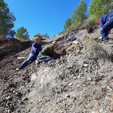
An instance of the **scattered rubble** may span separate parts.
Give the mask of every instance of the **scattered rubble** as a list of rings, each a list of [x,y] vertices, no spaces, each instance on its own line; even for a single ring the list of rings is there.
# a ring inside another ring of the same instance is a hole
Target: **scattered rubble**
[[[113,56],[113,45],[112,34],[110,34],[110,43],[103,45],[99,40],[98,42],[97,37],[100,37],[99,30],[100,29],[96,29],[92,34],[88,34],[86,30],[82,30],[75,33],[67,33],[66,36],[64,35],[54,38],[55,39],[49,39],[43,42],[44,46],[51,43],[54,40],[59,40],[60,45],[65,45],[61,46],[59,51],[66,49],[67,54],[59,59],[50,61],[49,63],[40,64],[36,67],[35,62],[26,67],[22,70],[16,71],[16,69],[19,65],[29,54],[30,48],[26,48],[20,49],[12,54],[5,55],[6,51],[0,54],[0,98],[0,113],[76,113],[112,113],[113,111]],[[65,40],[71,36],[80,38],[70,43],[66,43]],[[0,48],[3,52],[5,50],[4,48],[12,48],[10,43],[8,47],[7,47],[7,41],[4,41],[3,45],[0,46]],[[18,42],[14,41],[16,45]],[[19,48],[20,44],[21,45],[19,41]],[[6,46],[2,46],[5,44]],[[7,52],[9,53],[9,49]]]

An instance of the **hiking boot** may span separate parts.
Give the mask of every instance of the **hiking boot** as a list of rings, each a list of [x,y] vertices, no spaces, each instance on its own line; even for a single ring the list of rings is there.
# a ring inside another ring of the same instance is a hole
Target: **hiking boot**
[[[110,37],[106,36],[106,40],[109,40],[109,38]]]
[[[108,40],[104,40],[103,43],[105,44],[109,42]]]

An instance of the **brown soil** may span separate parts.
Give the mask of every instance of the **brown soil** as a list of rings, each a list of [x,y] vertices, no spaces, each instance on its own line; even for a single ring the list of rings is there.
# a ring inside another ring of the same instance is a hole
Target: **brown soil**
[[[11,39],[1,40],[0,41],[0,60],[4,58],[4,57],[12,54],[12,55],[24,50],[28,48],[32,45],[32,41],[28,40],[24,41],[26,40],[18,40],[14,38],[9,38]]]

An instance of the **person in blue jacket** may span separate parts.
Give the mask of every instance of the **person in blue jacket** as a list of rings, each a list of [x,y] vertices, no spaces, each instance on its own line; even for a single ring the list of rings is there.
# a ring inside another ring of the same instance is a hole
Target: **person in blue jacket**
[[[100,33],[101,32],[102,39],[105,43],[108,39],[108,35],[109,31],[113,28],[113,10],[111,10],[110,9],[109,14],[104,15],[99,19],[98,20],[99,23],[101,27]]]
[[[32,45],[32,47],[29,57],[19,66],[20,67],[16,69],[18,70],[21,69],[28,65],[29,62],[34,62],[32,61],[36,60],[37,57],[40,51],[42,51],[42,48],[40,42],[41,44],[41,40],[38,36],[37,38],[36,36],[35,41]]]

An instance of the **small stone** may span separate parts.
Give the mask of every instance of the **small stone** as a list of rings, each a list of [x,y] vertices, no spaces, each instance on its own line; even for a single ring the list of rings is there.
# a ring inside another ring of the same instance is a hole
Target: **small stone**
[[[74,97],[74,101],[78,100],[76,99],[78,98]]]
[[[28,101],[28,98],[23,98],[23,101]]]
[[[81,78],[80,74],[79,76],[78,74],[77,78]]]
[[[19,71],[21,69],[17,68],[16,67],[16,71]]]
[[[98,113],[96,111],[92,111],[91,113]]]
[[[30,112],[30,109],[27,111]]]
[[[84,109],[83,112],[85,113],[87,109]]]
[[[90,77],[86,78],[90,81],[92,80]]]
[[[15,87],[15,86],[12,82],[10,85],[9,83],[9,88]]]
[[[10,107],[11,103],[10,104],[8,101],[7,106]]]
[[[30,89],[28,89],[27,92],[30,92]]]
[[[18,96],[20,98],[24,95],[20,92],[15,94],[17,95],[15,96]]]
[[[27,83],[30,83],[32,81],[29,79],[28,78]]]
[[[82,66],[87,67],[88,67],[88,64],[85,64]]]
[[[107,89],[111,91],[113,90],[108,86],[107,85]]]
[[[22,100],[20,104],[23,105],[24,105],[24,102]]]
[[[74,83],[70,83],[69,86],[72,86],[73,84]]]
[[[19,60],[27,58],[25,57],[18,57],[17,59]]]
[[[17,92],[15,91],[14,89],[13,93]]]
[[[31,79],[31,81],[35,81],[37,78],[36,74],[32,74]]]
[[[14,107],[13,105],[10,109],[11,112],[14,112]]]
[[[79,69],[78,70],[77,68],[76,73],[79,73]]]
[[[21,110],[17,110],[17,113],[21,113]]]
[[[97,38],[100,40],[102,40],[102,37]]]
[[[6,99],[7,101],[11,101],[12,99],[11,95],[10,97],[9,95]]]
[[[8,109],[8,113],[11,113],[10,109],[9,111]]]
[[[102,95],[98,94],[99,95],[96,95],[95,99],[98,100],[102,99]]]
[[[71,96],[70,95],[66,95],[66,97],[70,98]]]

